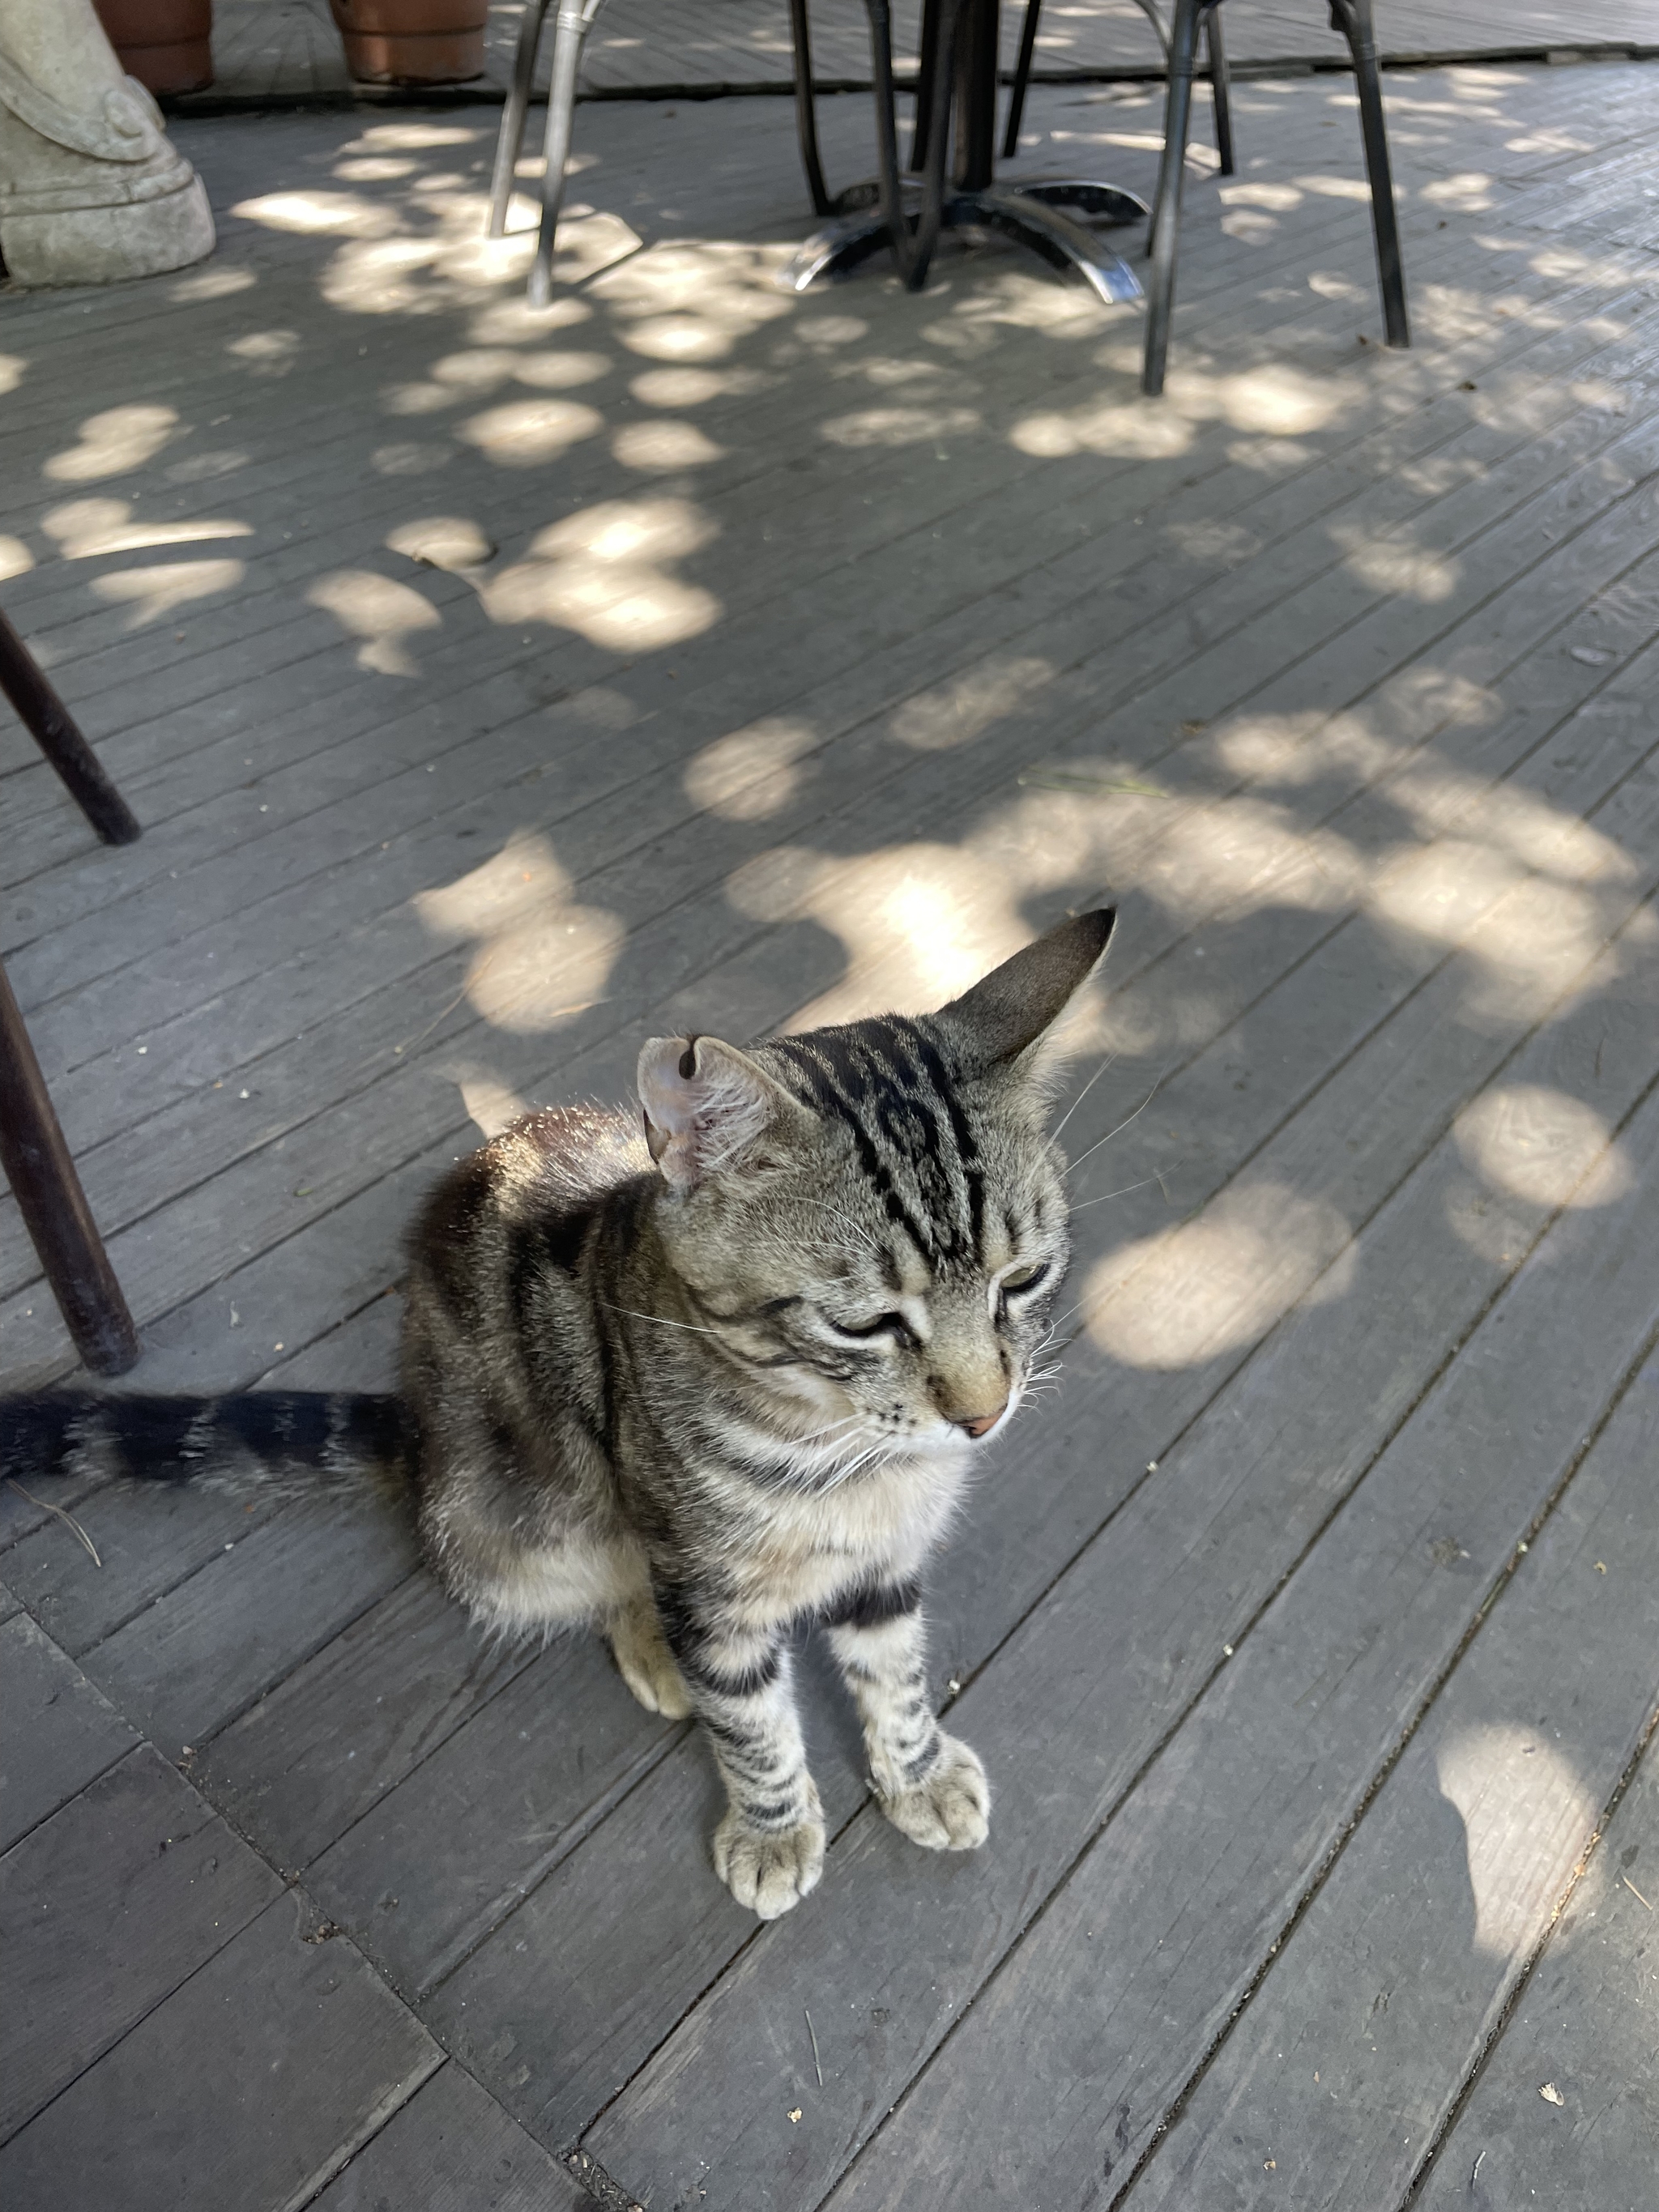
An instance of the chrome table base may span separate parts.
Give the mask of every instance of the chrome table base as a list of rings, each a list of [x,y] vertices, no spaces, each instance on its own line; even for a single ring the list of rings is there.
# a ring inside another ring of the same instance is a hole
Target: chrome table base
[[[1091,222],[1112,226],[1143,222],[1150,210],[1137,196],[1107,184],[1082,179],[1057,179],[1012,186],[992,185],[951,192],[943,199],[940,228],[988,231],[1027,246],[1058,270],[1076,270],[1107,304],[1140,298],[1142,289],[1131,267],[1065,210],[1076,209]],[[783,288],[799,293],[819,277],[846,276],[892,243],[890,223],[878,205],[828,224],[806,240],[779,276]],[[919,218],[906,210],[913,231]]]

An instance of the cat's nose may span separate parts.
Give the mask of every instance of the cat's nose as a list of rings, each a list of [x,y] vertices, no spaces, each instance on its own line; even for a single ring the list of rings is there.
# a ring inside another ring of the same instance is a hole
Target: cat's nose
[[[978,1439],[983,1437],[996,1425],[1006,1407],[1006,1399],[993,1412],[981,1415],[966,1419],[958,1419],[956,1425],[972,1438]]]

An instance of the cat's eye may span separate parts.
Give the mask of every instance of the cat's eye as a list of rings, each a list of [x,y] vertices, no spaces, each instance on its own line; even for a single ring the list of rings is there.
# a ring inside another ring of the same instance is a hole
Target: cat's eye
[[[1049,1269],[1048,1263],[1034,1263],[1019,1268],[1003,1277],[1000,1287],[1003,1292],[1021,1292],[1036,1287],[1047,1278]]]
[[[887,1334],[900,1343],[908,1340],[911,1334],[908,1324],[898,1312],[887,1312],[877,1316],[870,1322],[856,1324],[844,1323],[823,1316],[827,1327],[837,1336],[856,1341],[867,1341]]]

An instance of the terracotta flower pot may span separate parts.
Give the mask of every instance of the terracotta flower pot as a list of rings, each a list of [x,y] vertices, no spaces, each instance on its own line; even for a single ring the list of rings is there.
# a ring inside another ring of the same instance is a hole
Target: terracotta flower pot
[[[214,73],[210,51],[212,0],[94,0],[95,11],[123,68],[153,94],[181,94],[200,90],[212,83]]]
[[[489,0],[331,0],[331,12],[343,37],[348,66],[354,78],[370,82],[411,85],[457,82],[479,76],[484,70],[484,32]]]

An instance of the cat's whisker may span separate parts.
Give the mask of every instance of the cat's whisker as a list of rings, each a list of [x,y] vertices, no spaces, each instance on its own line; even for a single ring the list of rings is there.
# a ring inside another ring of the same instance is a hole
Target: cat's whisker
[[[615,1306],[607,1301],[599,1301],[606,1305],[609,1310],[653,1325],[720,1337],[724,1332],[718,1329],[677,1322],[666,1318]]]
[[[1156,1182],[1163,1188],[1167,1200],[1168,1194],[1162,1175],[1156,1173],[1134,1183],[1076,1204],[1068,1208],[1068,1213],[1074,1213],[1096,1205],[1131,1194]]]
[[[1114,1050],[1105,1054],[1102,1060],[1066,1112],[1052,1133],[1054,1139],[1057,1140],[1073,1115],[1086,1098],[1096,1083],[1115,1062],[1118,1054]]]
[[[1161,1072],[1146,1097],[1136,1109],[1069,1164],[1064,1171],[1068,1176],[1101,1148],[1125,1129],[1151,1104],[1169,1070],[1167,1066]]]
[[[868,1416],[860,1411],[845,1416],[802,1437],[791,1438],[789,1443],[798,1447],[808,1444],[830,1436],[837,1429],[854,1424],[862,1424],[867,1421]],[[844,1437],[843,1442],[851,1440]]]

